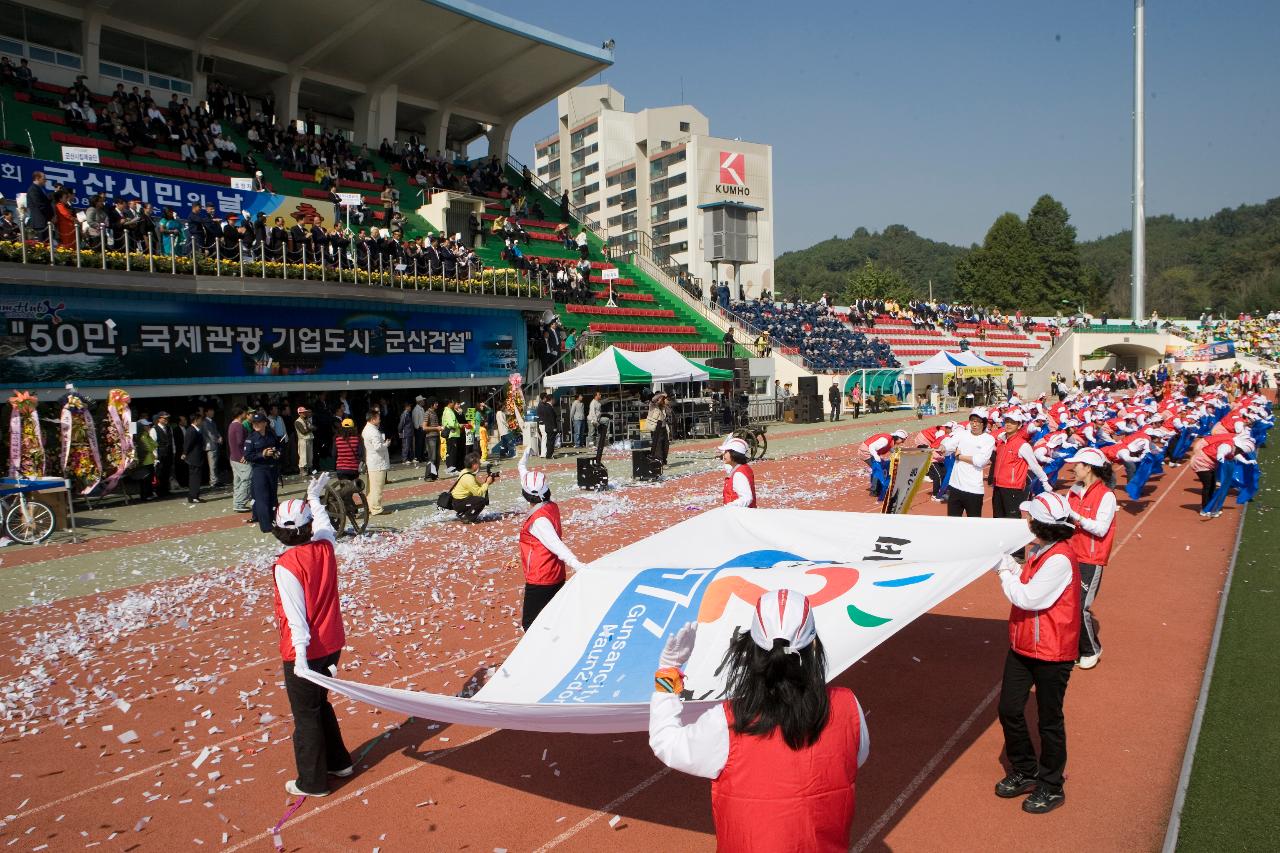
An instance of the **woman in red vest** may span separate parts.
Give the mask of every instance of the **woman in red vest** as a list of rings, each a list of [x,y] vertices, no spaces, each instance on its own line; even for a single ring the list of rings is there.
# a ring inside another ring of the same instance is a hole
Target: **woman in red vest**
[[[1034,450],[1023,427],[1026,417],[1020,410],[1015,409],[1004,414],[1005,440],[996,444],[993,467],[992,518],[1018,518],[1018,507],[1027,499],[1028,483],[1028,473],[1034,474],[1046,492],[1052,490],[1044,471],[1035,457]]]
[[[552,501],[549,485],[544,473],[527,469],[526,462],[531,448],[527,447],[518,465],[522,494],[531,505],[531,511],[522,525],[519,537],[520,557],[526,583],[522,614],[522,628],[527,631],[538,615],[564,585],[566,578],[566,564],[577,572],[586,567],[561,539],[562,531],[559,506]]]
[[[868,757],[869,739],[862,710],[851,690],[826,685],[826,659],[808,599],[798,591],[782,589],[765,592],[756,604],[749,632],[736,633],[724,658],[727,700],[704,712],[691,726],[680,725],[683,667],[692,654],[697,625],[693,622],[669,637],[659,660],[650,712],[650,746],[661,762],[674,769],[712,780],[713,817],[719,853],[846,853],[855,810],[855,786],[858,769]]]
[[[1081,669],[1090,669],[1096,666],[1102,650],[1098,636],[1098,622],[1092,608],[1099,590],[1103,568],[1107,565],[1114,537],[1117,502],[1113,492],[1113,468],[1102,452],[1094,448],[1082,448],[1066,461],[1073,466],[1075,481],[1068,494],[1072,520],[1077,527],[1071,541],[1076,554],[1080,574],[1082,616],[1078,664]]]
[[[753,470],[748,463],[748,448],[745,440],[735,437],[729,437],[719,447],[724,467],[725,477],[722,492],[722,504],[750,507],[757,507],[754,474]]]
[[[344,744],[335,714],[328,700],[328,690],[306,677],[311,673],[332,674],[346,639],[339,602],[334,530],[320,497],[330,477],[326,472],[309,484],[306,502],[294,498],[279,505],[275,514],[273,534],[287,548],[277,559],[274,570],[276,619],[279,629],[286,691],[294,719],[293,745],[298,777],[285,783],[286,792],[296,796],[324,797],[329,794],[327,776],[348,777],[353,773],[353,761]]]
[[[1005,737],[1005,752],[1012,769],[995,787],[997,797],[1011,798],[1030,793],[1021,808],[1031,814],[1045,814],[1066,802],[1063,786],[1067,752],[1063,702],[1070,673],[1079,652],[1080,614],[1080,576],[1071,539],[1075,532],[1068,500],[1054,492],[1045,492],[1022,504],[1034,541],[1027,549],[1027,560],[1022,566],[1008,556],[996,567],[1003,590],[1012,605],[1009,620],[1010,649],[1005,662],[998,713]],[[1025,707],[1033,685],[1036,693],[1041,751],[1038,759],[1025,720]]]

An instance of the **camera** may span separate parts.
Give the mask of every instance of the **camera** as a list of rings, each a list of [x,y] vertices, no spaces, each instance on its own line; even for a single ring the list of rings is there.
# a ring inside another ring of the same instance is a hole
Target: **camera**
[[[499,478],[501,472],[500,468],[495,467],[493,463],[486,463],[485,472],[491,480],[495,480]]]

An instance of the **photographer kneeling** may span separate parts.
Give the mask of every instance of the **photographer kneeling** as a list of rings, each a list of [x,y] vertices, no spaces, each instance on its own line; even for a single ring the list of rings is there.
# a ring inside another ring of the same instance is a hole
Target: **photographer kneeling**
[[[498,477],[498,472],[491,472],[480,473],[480,454],[472,451],[464,459],[464,469],[451,490],[452,506],[461,520],[468,522],[476,522],[480,514],[489,503],[488,489]]]

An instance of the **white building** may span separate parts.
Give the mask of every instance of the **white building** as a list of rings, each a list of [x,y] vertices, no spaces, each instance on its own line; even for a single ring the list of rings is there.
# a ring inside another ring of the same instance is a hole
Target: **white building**
[[[736,298],[738,283],[750,297],[773,289],[772,148],[767,145],[711,136],[708,118],[690,104],[626,112],[623,94],[606,85],[576,87],[557,98],[558,131],[535,144],[535,173],[557,192],[568,191],[573,205],[604,232],[615,249],[643,254],[674,273],[682,272],[700,281],[704,290],[714,281],[730,281]]]

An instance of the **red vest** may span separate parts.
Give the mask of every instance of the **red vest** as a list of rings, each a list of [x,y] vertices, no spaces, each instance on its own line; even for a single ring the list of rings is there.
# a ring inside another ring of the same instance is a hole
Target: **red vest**
[[[1201,447],[1201,451],[1214,466],[1218,465],[1217,453],[1220,446],[1224,444],[1229,444],[1233,443],[1235,436],[1234,432],[1225,434],[1211,435],[1203,439],[1203,443]]]
[[[1028,443],[1028,439],[1024,431],[1020,431],[999,444],[995,452],[994,485],[997,487],[1019,489],[1026,487],[1028,468],[1027,462],[1018,455],[1020,448]]]
[[[1012,605],[1009,621],[1009,633],[1012,650],[1022,655],[1046,661],[1074,661],[1079,655],[1079,637],[1081,617],[1080,576],[1076,554],[1069,541],[1056,543],[1025,563],[1021,575],[1021,582],[1027,583],[1051,555],[1060,554],[1068,558],[1071,565],[1071,578],[1063,592],[1056,601],[1044,610],[1028,611]]]
[[[306,658],[313,660],[323,658],[342,649],[345,642],[345,634],[338,596],[337,567],[333,543],[327,540],[315,540],[309,543],[289,548],[278,557],[276,563],[297,578],[303,590],[308,625],[311,635]],[[280,649],[283,661],[293,661],[296,657],[291,633],[284,611],[278,588],[273,583],[275,612],[280,634]]]
[[[336,471],[359,471],[359,449],[360,439],[359,435],[347,436],[339,435],[334,437],[334,444],[336,455]]]
[[[887,459],[892,450],[893,444],[892,436],[887,433],[879,433],[869,437],[860,445],[859,450],[861,456],[868,459],[872,458]],[[870,449],[870,445],[880,440],[885,438],[888,442],[885,456],[881,456],[877,453],[873,453]]]
[[[1121,436],[1117,442],[1100,449],[1106,459],[1111,462],[1117,461],[1119,452],[1123,449],[1128,449],[1141,439],[1149,440],[1150,437],[1141,432],[1125,436]]]
[[[558,505],[553,502],[540,503],[528,516],[522,526],[519,538],[520,551],[526,582],[532,585],[553,585],[564,582],[566,578],[565,562],[547,548],[531,532],[532,525],[539,518],[548,518],[558,537],[561,535],[561,517]]]
[[[1107,565],[1116,527],[1113,516],[1112,524],[1104,535],[1096,536],[1077,526],[1076,532],[1070,541],[1079,562],[1102,566]],[[1110,492],[1105,483],[1099,480],[1089,486],[1082,496],[1072,490],[1067,496],[1072,509],[1084,518],[1092,519],[1096,518],[1103,497]]]
[[[847,853],[854,815],[857,756],[861,735],[856,700],[848,688],[827,687],[831,710],[826,726],[813,745],[796,751],[787,746],[778,729],[765,737],[735,733],[730,703],[723,704],[729,725],[729,755],[724,769],[712,783],[712,803],[718,853]]]
[[[747,464],[738,465],[724,480],[723,491],[723,504],[729,504],[740,496],[734,491],[732,483],[734,474],[741,473],[745,476],[751,489],[752,499],[748,506],[753,508],[757,506],[756,492],[753,469]]]

